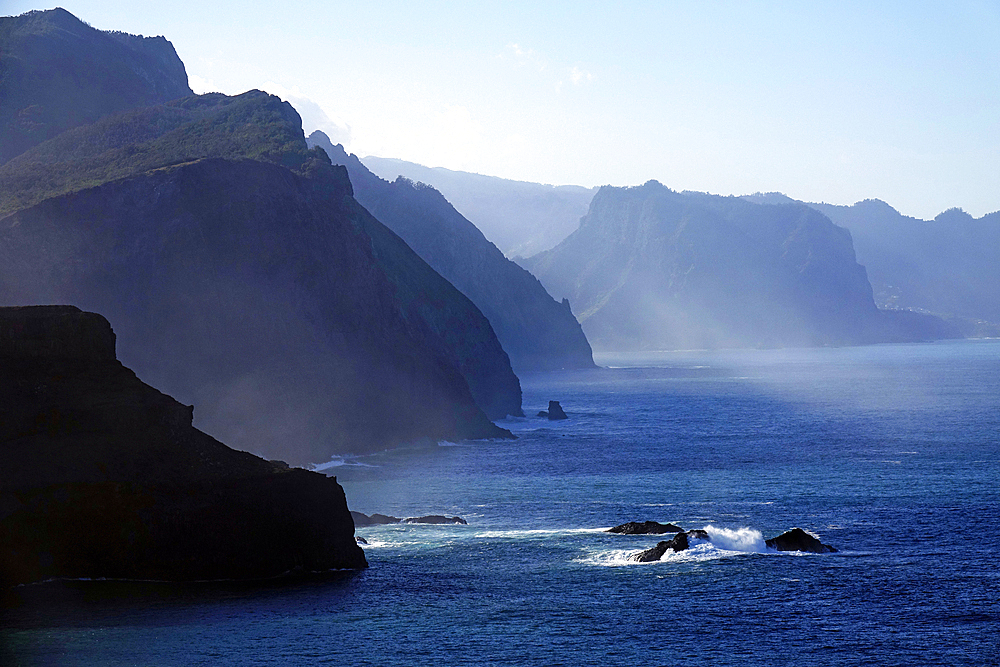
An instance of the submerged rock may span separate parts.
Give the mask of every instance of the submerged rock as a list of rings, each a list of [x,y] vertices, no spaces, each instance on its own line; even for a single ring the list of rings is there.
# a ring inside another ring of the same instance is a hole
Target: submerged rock
[[[814,553],[832,553],[838,551],[834,547],[822,543],[817,538],[800,528],[795,528],[773,538],[765,540],[765,544],[770,548],[780,551],[800,551]]]
[[[654,521],[646,521],[644,522],[628,522],[614,527],[608,530],[609,533],[634,535],[645,534],[658,534],[682,532],[683,529],[671,523],[664,524]]]

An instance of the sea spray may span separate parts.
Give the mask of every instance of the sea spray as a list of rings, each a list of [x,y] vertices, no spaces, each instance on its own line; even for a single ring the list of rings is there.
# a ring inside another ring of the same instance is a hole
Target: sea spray
[[[766,543],[761,532],[747,527],[740,528],[735,530],[708,525],[703,529],[708,533],[711,543],[721,550],[755,553],[763,553],[767,551]]]

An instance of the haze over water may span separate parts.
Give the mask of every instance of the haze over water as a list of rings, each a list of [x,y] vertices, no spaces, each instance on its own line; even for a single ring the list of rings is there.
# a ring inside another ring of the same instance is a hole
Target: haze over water
[[[995,567],[1000,521],[996,482],[1000,477],[1000,341],[957,341],[931,344],[777,351],[687,352],[602,357],[599,370],[524,376],[525,412],[530,415],[559,399],[571,419],[556,423],[532,416],[503,423],[519,435],[518,441],[450,443],[348,460],[334,469],[354,510],[405,516],[437,513],[463,516],[468,526],[406,525],[362,528],[370,569],[327,582],[260,591],[214,585],[181,590],[135,585],[128,596],[106,599],[100,585],[46,584],[25,592],[48,602],[48,614],[8,611],[8,651],[26,664],[248,664],[351,662],[355,664],[704,664],[989,664],[999,657],[1000,578]],[[709,530],[713,539],[651,564],[632,563],[626,556],[654,545],[658,537],[609,535],[602,530],[624,521],[650,519]],[[841,551],[824,555],[777,553],[761,548],[760,541],[798,525]]]

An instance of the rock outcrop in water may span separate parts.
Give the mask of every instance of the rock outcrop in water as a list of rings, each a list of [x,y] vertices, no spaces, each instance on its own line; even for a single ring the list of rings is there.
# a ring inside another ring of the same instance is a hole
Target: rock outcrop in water
[[[67,306],[0,308],[0,545],[0,577],[6,586],[58,577],[174,580],[255,579],[291,573],[366,567],[366,561],[352,534],[354,529],[342,487],[333,479],[231,449],[192,426],[192,409],[145,384],[115,358],[115,334],[104,317]]]
[[[374,174],[355,156],[347,154],[342,145],[333,146],[326,135],[318,131],[309,136],[309,145],[326,150],[334,164],[346,165],[358,201],[380,221],[395,232],[423,259],[471,300],[488,319],[517,372],[595,367],[591,348],[567,301],[555,301],[534,276],[507,258],[470,221],[465,218],[433,187],[401,178],[389,183]]]
[[[398,524],[432,524],[437,525],[454,524],[467,525],[467,521],[458,516],[448,517],[441,515],[429,515],[418,517],[402,518],[376,513],[369,516],[359,512],[353,511],[351,513],[356,527],[365,527],[375,525]]]
[[[660,560],[667,550],[678,552],[689,549],[691,539],[708,540],[709,538],[707,531],[696,529],[694,530],[678,532],[671,540],[659,542],[655,547],[630,556],[629,560],[640,562],[652,562]]]
[[[813,553],[833,553],[837,551],[834,547],[822,543],[815,537],[800,528],[795,528],[774,538],[765,540],[766,547],[781,551],[797,551]],[[656,546],[638,553],[630,555],[627,559],[638,562],[652,562],[659,561],[667,551],[679,552],[689,549],[691,539],[704,540],[710,540],[710,536],[707,531],[700,529],[678,532],[670,541],[660,541]],[[624,528],[633,524],[624,524],[620,528]],[[608,532],[624,532],[613,529]],[[643,524],[634,524],[639,526]]]
[[[765,540],[765,544],[770,548],[780,551],[798,551],[814,553],[832,553],[838,551],[834,547],[821,543],[819,539],[800,528],[795,528],[773,538]]]
[[[683,529],[671,523],[664,524],[654,521],[646,521],[644,522],[629,522],[611,528],[606,531],[610,533],[631,535],[650,534],[659,534],[683,532]]]
[[[558,401],[549,401],[548,410],[540,411],[537,416],[541,417],[545,417],[551,420],[561,420],[568,419],[568,417]]]

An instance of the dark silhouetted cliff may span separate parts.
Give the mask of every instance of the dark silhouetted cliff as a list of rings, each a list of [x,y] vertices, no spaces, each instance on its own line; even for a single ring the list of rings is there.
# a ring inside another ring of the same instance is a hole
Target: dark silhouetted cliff
[[[0,164],[70,128],[94,122],[103,116],[191,95],[185,70],[172,45],[162,37],[144,37],[115,32],[103,32],[90,27],[63,9],[27,13],[14,17],[0,17]]]
[[[654,181],[635,188],[601,188],[579,230],[554,249],[524,261],[555,297],[565,296],[576,304],[586,335],[598,349],[655,349],[855,344],[890,340],[919,340],[955,334],[942,321],[912,313],[887,313],[876,308],[864,268],[856,262],[850,234],[813,209],[798,204],[762,205],[736,198],[675,192]]]
[[[365,556],[354,540],[354,525],[341,487],[334,479],[230,449],[192,426],[192,410],[140,381],[135,374],[115,359],[115,335],[104,317],[67,306],[0,308],[0,545],[0,580],[7,585],[59,577],[182,580],[264,578],[288,573],[366,567]]]
[[[466,220],[435,188],[400,178],[390,183],[371,173],[356,156],[347,154],[341,145],[333,146],[324,133],[316,131],[309,138],[309,144],[327,151],[333,163],[347,166],[356,197],[375,217],[399,235],[423,259],[473,301],[488,319],[517,372],[593,367],[592,350],[567,301],[556,302],[532,275],[505,257],[472,223]]]

